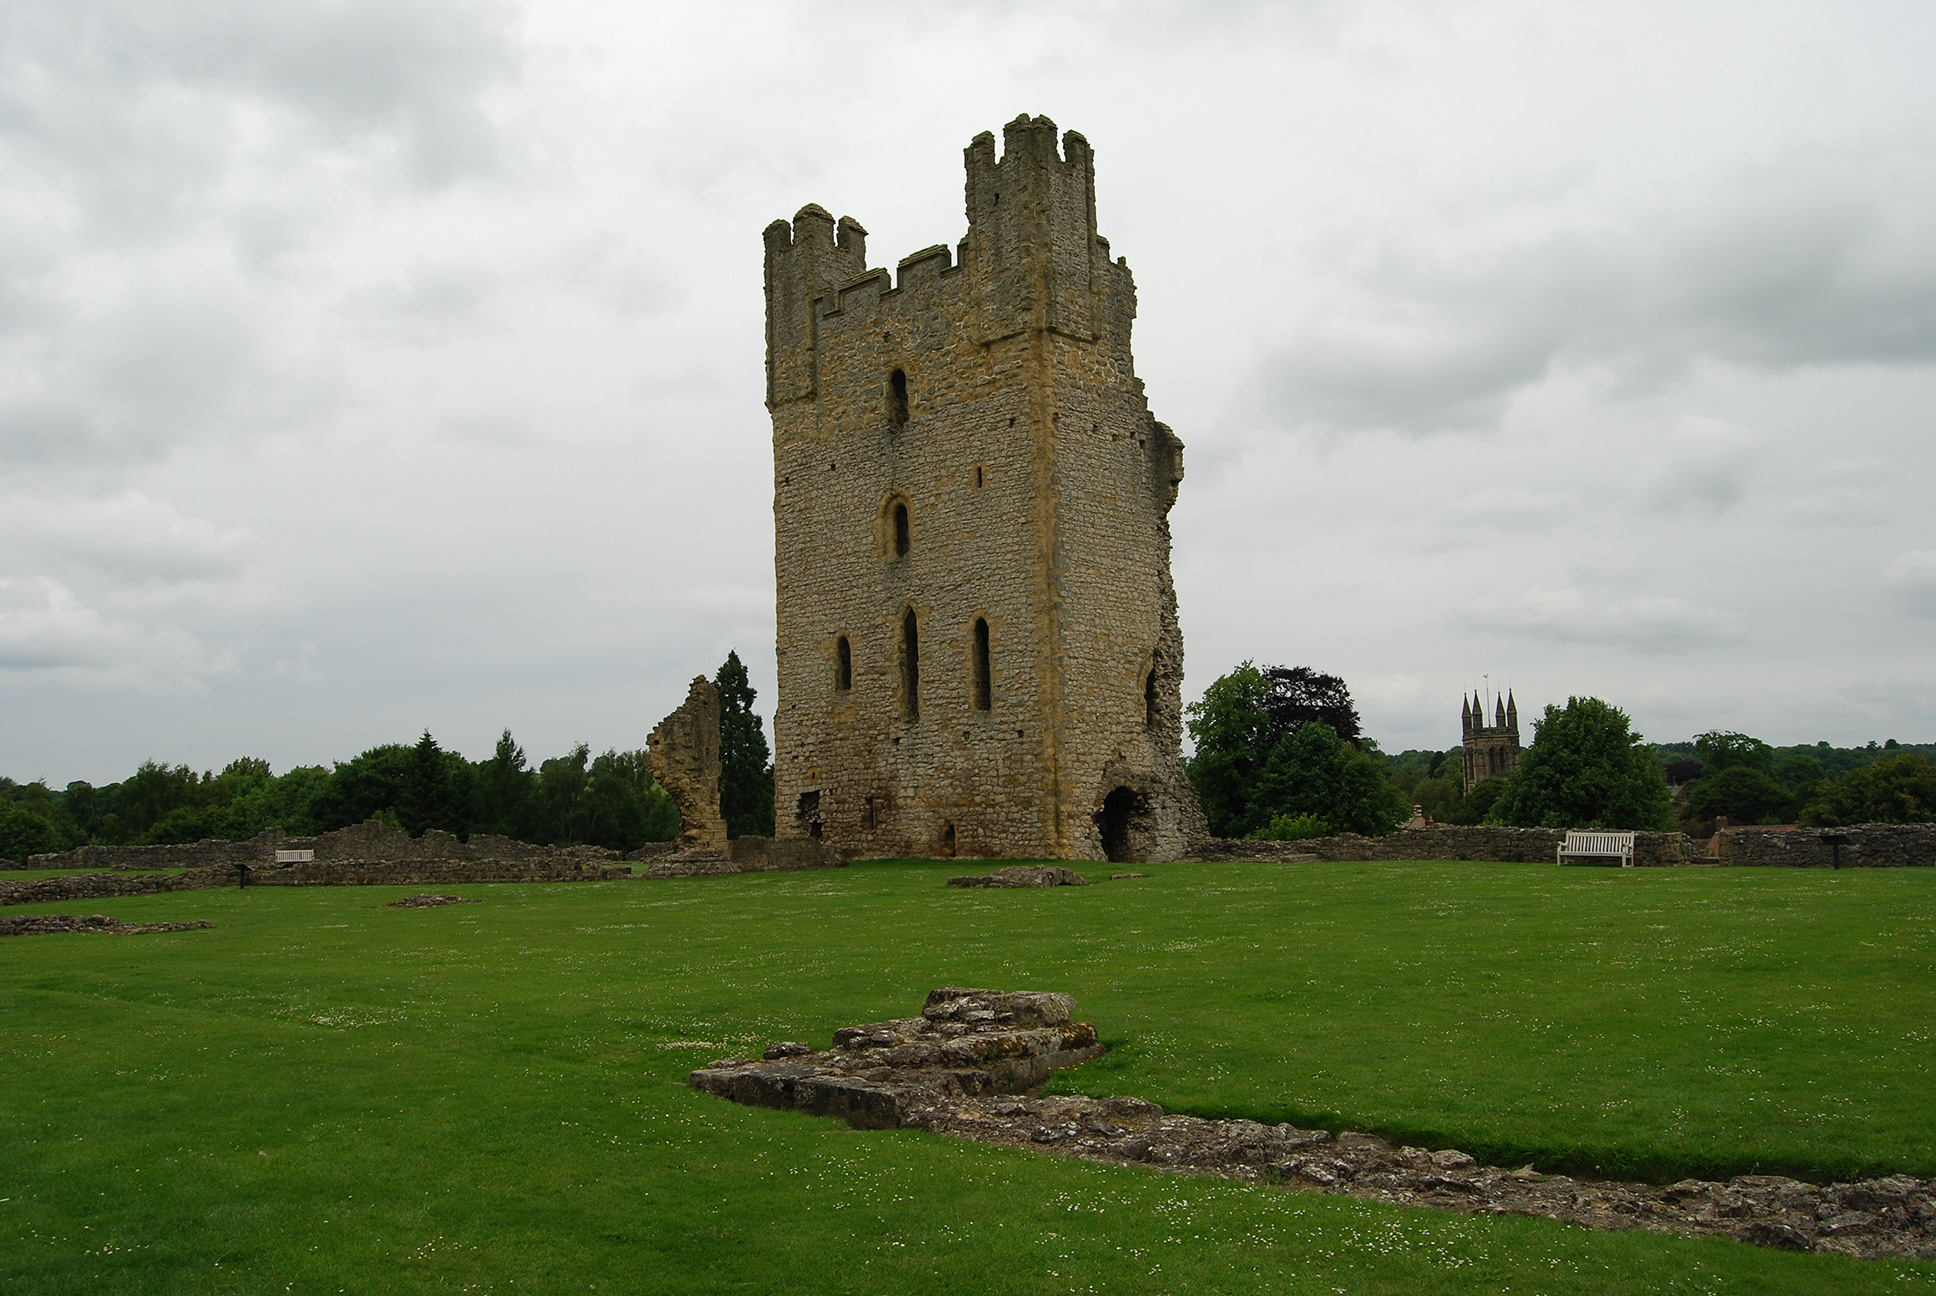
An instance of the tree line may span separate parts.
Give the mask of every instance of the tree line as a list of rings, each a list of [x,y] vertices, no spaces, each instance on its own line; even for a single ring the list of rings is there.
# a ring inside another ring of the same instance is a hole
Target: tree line
[[[1777,748],[1744,734],[1716,730],[1681,744],[1649,744],[1621,708],[1596,697],[1574,697],[1543,709],[1516,773],[1463,788],[1463,747],[1386,755],[1364,735],[1344,681],[1306,667],[1259,666],[1247,661],[1213,683],[1185,715],[1196,750],[1186,765],[1213,833],[1220,836],[1294,840],[1345,832],[1377,835],[1398,829],[1417,805],[1434,822],[1600,830],[1682,830],[1706,836],[1721,816],[1734,824],[1797,823],[1816,826],[1936,821],[1936,744],[1908,747],[1893,740],[1856,749],[1817,745]]]
[[[160,844],[206,840],[244,840],[271,826],[304,837],[376,818],[415,836],[434,828],[465,838],[491,832],[534,844],[599,846],[624,851],[678,836],[677,807],[653,778],[645,750],[609,750],[594,758],[585,743],[534,766],[507,728],[489,757],[474,762],[443,748],[426,729],[414,744],[379,745],[335,766],[297,766],[277,776],[261,758],[243,757],[214,772],[149,760],[125,780],[100,787],[75,781],[60,789],[0,777],[0,858],[24,861],[28,855],[90,844]],[[731,836],[772,834],[773,784],[769,752],[744,666],[732,651],[714,678],[722,697],[722,810]]]

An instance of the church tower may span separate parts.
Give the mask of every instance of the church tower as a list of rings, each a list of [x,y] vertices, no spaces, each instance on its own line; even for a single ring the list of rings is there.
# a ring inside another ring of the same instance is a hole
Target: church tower
[[[1482,697],[1475,693],[1471,698],[1462,698],[1462,729],[1464,776],[1464,791],[1469,793],[1478,783],[1488,778],[1504,777],[1519,769],[1520,745],[1516,704],[1510,690],[1503,700],[1495,698],[1494,722],[1487,725]]]
[[[779,836],[816,836],[844,855],[1176,859],[1207,831],[1181,761],[1183,646],[1171,573],[1168,516],[1183,475],[1181,441],[1151,415],[1129,351],[1136,296],[1129,268],[1097,233],[1092,151],[1083,136],[1026,114],[1005,126],[1000,156],[993,136],[983,132],[965,149],[967,233],[957,246],[933,245],[900,260],[896,274],[867,266],[864,228],[812,204],[765,230],[768,407],[773,421],[777,593],[776,817]]]

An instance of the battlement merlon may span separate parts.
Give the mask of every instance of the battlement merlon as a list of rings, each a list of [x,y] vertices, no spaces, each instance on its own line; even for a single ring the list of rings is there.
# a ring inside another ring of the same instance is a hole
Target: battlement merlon
[[[866,269],[864,228],[847,216],[837,222],[824,208],[810,204],[788,221],[776,220],[765,229],[769,406],[814,396],[822,317],[846,311],[849,288],[863,287],[862,299],[878,300],[910,290],[919,294],[950,272],[968,272],[967,324],[984,344],[1037,328],[1127,349],[1136,306],[1133,279],[1124,259],[1110,260],[1109,242],[1096,233],[1093,152],[1083,135],[1069,130],[1058,141],[1052,120],[1023,114],[1004,128],[1004,152],[997,158],[993,134],[983,132],[964,150],[966,211],[969,225],[953,267],[942,244],[902,259],[898,284],[885,272]]]
[[[815,342],[815,302],[866,269],[865,229],[851,217],[836,219],[818,204],[809,204],[798,211],[790,223],[777,219],[764,230],[768,389],[769,405],[813,395],[815,379],[812,352]]]

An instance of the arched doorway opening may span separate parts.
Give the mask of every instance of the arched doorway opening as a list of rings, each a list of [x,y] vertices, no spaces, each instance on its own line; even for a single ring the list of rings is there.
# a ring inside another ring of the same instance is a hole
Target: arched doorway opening
[[[1137,807],[1138,795],[1129,787],[1117,787],[1105,797],[1102,808],[1096,817],[1102,844],[1106,857],[1111,862],[1125,862],[1132,859],[1130,840],[1130,823]]]

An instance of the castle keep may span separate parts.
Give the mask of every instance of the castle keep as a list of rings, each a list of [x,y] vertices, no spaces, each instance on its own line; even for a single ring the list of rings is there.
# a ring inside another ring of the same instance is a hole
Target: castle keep
[[[843,855],[1174,859],[1206,831],[1180,760],[1182,651],[1166,521],[1182,476],[1182,443],[1151,415],[1131,362],[1132,275],[1097,234],[1091,149],[1081,135],[1025,115],[1005,127],[1001,156],[986,132],[965,149],[967,233],[955,250],[936,244],[901,260],[897,275],[867,267],[862,226],[812,205],[765,230],[768,403],[774,426],[778,681],[775,768],[778,834],[820,837]]]

